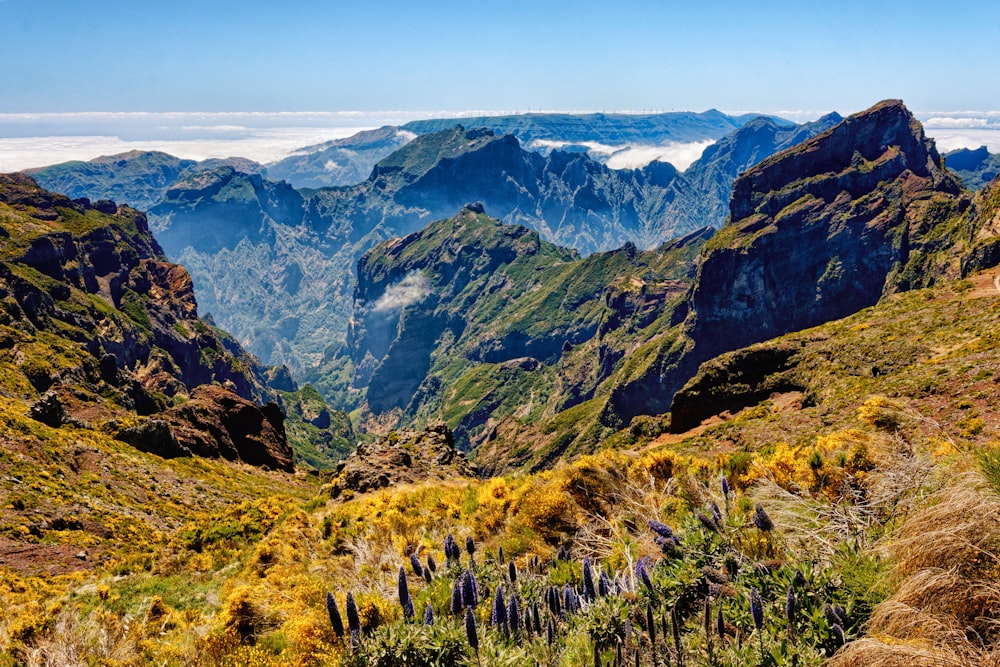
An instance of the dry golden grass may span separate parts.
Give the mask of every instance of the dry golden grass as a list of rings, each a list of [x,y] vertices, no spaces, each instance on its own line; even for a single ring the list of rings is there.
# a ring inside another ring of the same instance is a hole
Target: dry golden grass
[[[866,629],[867,637],[851,643],[835,656],[829,667],[853,667],[857,665],[897,665],[909,667],[967,665],[1000,666],[1000,543],[1000,498],[979,474],[970,472],[958,476],[931,497],[928,505],[910,516],[902,527],[899,538],[889,546],[889,553],[898,564],[894,573],[895,594],[876,607]]]
[[[834,656],[827,667],[1000,667],[1000,653],[969,649],[963,650],[956,648],[918,643],[900,643],[894,640],[886,641],[866,638],[850,643]]]

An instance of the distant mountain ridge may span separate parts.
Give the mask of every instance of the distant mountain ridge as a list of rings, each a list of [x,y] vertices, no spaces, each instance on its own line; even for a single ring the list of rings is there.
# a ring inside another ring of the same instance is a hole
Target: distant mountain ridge
[[[430,119],[410,122],[399,127],[387,126],[348,138],[302,148],[290,157],[268,165],[268,177],[287,180],[296,187],[320,187],[354,185],[364,180],[376,163],[418,136],[449,130],[457,125],[472,129],[489,129],[498,135],[513,134],[526,149],[546,155],[555,149],[586,154],[595,161],[604,162],[616,152],[635,146],[648,148],[669,144],[714,141],[749,122],[755,115],[730,116],[713,109],[702,113],[678,112],[651,114],[575,114],[543,113]],[[792,124],[775,118],[776,123]]]
[[[967,187],[973,190],[979,190],[994,180],[1000,171],[1000,154],[994,154],[989,152],[986,146],[973,149],[964,148],[948,152],[944,156],[946,165],[957,173]]]

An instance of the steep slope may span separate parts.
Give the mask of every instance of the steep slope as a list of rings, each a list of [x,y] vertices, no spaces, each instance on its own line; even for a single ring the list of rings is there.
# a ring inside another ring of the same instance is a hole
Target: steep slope
[[[267,396],[263,368],[234,342],[199,319],[190,277],[182,267],[168,263],[147,229],[145,215],[106,201],[73,200],[42,190],[27,175],[0,175],[0,222],[3,226],[0,277],[4,298],[3,336],[6,352],[2,361],[8,391],[24,401],[48,391],[40,404],[50,409],[40,413],[52,427],[68,421],[85,425],[103,419],[119,438],[169,457],[196,452],[290,469],[292,457],[285,438],[280,409],[257,405]],[[212,382],[227,387],[199,397],[203,404],[239,405],[246,419],[239,425],[209,419],[197,425],[180,404],[194,397],[195,388]],[[161,420],[134,421],[136,415],[158,415],[177,428],[168,431]],[[228,439],[224,448],[220,438],[195,435],[215,428]]]
[[[166,189],[163,198],[150,210],[150,223],[169,256],[191,270],[201,307],[267,363],[288,365],[297,375],[319,361],[327,347],[342,340],[350,313],[352,269],[361,253],[382,240],[418,230],[432,220],[450,217],[468,201],[481,201],[491,216],[538,230],[544,240],[590,252],[617,248],[628,242],[645,249],[707,225],[720,227],[731,181],[748,164],[832,122],[830,118],[809,126],[786,126],[769,119],[755,119],[683,174],[662,161],[637,170],[612,170],[582,153],[552,150],[545,156],[524,149],[514,136],[453,127],[419,137],[375,166],[369,178],[356,186],[300,193],[286,185],[227,167],[206,170],[204,165],[194,166]],[[585,133],[590,126],[601,128],[610,142],[653,131],[660,120],[634,117],[632,130],[616,124],[622,119],[583,119],[565,118],[565,132]],[[518,117],[535,130],[561,127],[539,118]],[[378,144],[383,133],[368,138]]]
[[[478,204],[467,206],[458,216],[430,224],[420,232],[376,246],[359,261],[354,313],[346,345],[326,360],[312,378],[334,401],[363,406],[376,419],[382,414],[426,424],[444,418],[462,449],[475,448],[506,417],[531,425],[588,400],[626,352],[651,327],[664,326],[656,320],[682,297],[694,271],[693,258],[710,234],[708,229],[653,251],[641,252],[633,246],[580,259],[576,254],[541,241],[537,232],[489,219]],[[532,453],[526,450],[520,454],[525,461]]]
[[[415,133],[395,127],[386,126],[375,130],[360,132],[350,137],[303,148],[283,159],[267,165],[267,176],[273,180],[286,181],[297,188],[316,188],[352,185],[360,182],[369,176],[376,163],[403,146],[415,137]]]
[[[777,152],[795,145],[830,128],[842,120],[838,113],[830,113],[813,122],[800,125],[790,125],[765,117],[757,117],[705,149],[702,155],[682,174],[688,185],[685,197],[679,201],[678,210],[674,217],[686,220],[689,225],[720,227],[729,215],[729,205],[733,184],[740,174]]]
[[[996,253],[995,190],[988,189],[973,203],[902,103],[889,100],[836,124],[832,129],[785,150],[747,170],[737,181],[730,206],[730,222],[705,243],[708,234],[645,253],[631,247],[521,273],[532,261],[512,262],[480,282],[458,282],[452,291],[448,277],[462,271],[441,263],[440,253],[470,245],[452,221],[432,224],[422,232],[374,249],[360,263],[353,334],[341,357],[353,360],[350,372],[329,364],[331,395],[345,395],[346,377],[374,415],[391,414],[405,422],[444,418],[463,447],[477,448],[477,462],[489,471],[510,463],[550,464],[561,454],[589,449],[606,433],[640,416],[670,412],[674,394],[696,373],[700,364],[722,353],[854,313],[890,294],[958,278],[994,262]],[[376,305],[388,290],[416,287],[421,276],[427,280],[413,304],[403,304],[388,320]],[[779,358],[747,361],[749,376],[753,364],[782,365]],[[675,428],[687,428],[690,418],[683,417]]]
[[[960,238],[946,232],[962,225],[970,201],[957,179],[943,168],[941,159],[919,124],[899,101],[888,100],[849,118],[823,134],[765,160],[736,180],[730,206],[731,220],[707,245],[689,298],[687,320],[636,379],[627,381],[614,390],[606,416],[629,421],[634,415],[667,412],[672,396],[703,362],[723,352],[850,314],[875,303],[885,294],[959,277]]]

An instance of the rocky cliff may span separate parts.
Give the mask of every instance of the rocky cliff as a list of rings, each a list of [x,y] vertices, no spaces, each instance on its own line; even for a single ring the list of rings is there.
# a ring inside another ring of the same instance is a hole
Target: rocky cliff
[[[731,220],[706,246],[688,299],[686,320],[669,350],[662,351],[638,381],[620,385],[611,398],[612,413],[625,421],[638,414],[666,412],[674,394],[697,369],[697,365],[721,353],[844,316],[874,304],[886,293],[928,285],[939,279],[959,277],[957,240],[944,232],[960,222],[970,203],[957,178],[943,167],[943,161],[917,121],[899,101],[888,100],[843,121],[830,130],[761,162],[736,180],[730,205]]]
[[[0,175],[0,291],[3,307],[0,329],[5,366],[9,365],[14,386],[19,376],[24,382],[18,396],[29,401],[39,392],[50,392],[48,401],[58,403],[64,420],[80,424],[108,423],[117,434],[122,423],[133,421],[135,415],[157,416],[170,406],[190,400],[196,387],[213,383],[220,385],[216,398],[229,395],[250,413],[261,413],[259,424],[277,424],[267,432],[248,424],[240,435],[231,439],[231,457],[289,469],[291,460],[280,421],[258,404],[267,396],[262,367],[231,339],[199,319],[190,277],[183,268],[169,263],[148,230],[144,214],[108,201],[75,200],[43,190],[25,174]]]

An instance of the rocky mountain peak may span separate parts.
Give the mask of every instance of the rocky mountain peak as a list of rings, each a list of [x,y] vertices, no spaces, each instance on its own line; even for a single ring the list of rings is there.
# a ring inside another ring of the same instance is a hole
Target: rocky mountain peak
[[[948,180],[952,191],[957,192],[957,185],[947,176],[940,157],[932,141],[926,138],[921,125],[900,100],[885,100],[867,110],[851,116],[832,128],[788,150],[772,156],[746,171],[735,183],[730,203],[731,221],[736,224],[758,212],[771,215],[790,202],[788,196],[802,194],[802,187],[790,187],[803,181],[805,175],[816,180],[823,188],[809,187],[808,191],[835,196],[844,189],[856,195],[882,180],[892,179],[907,171],[922,179],[928,178],[936,188]],[[822,178],[826,175],[841,175],[845,178]],[[787,196],[774,195],[788,190]]]

